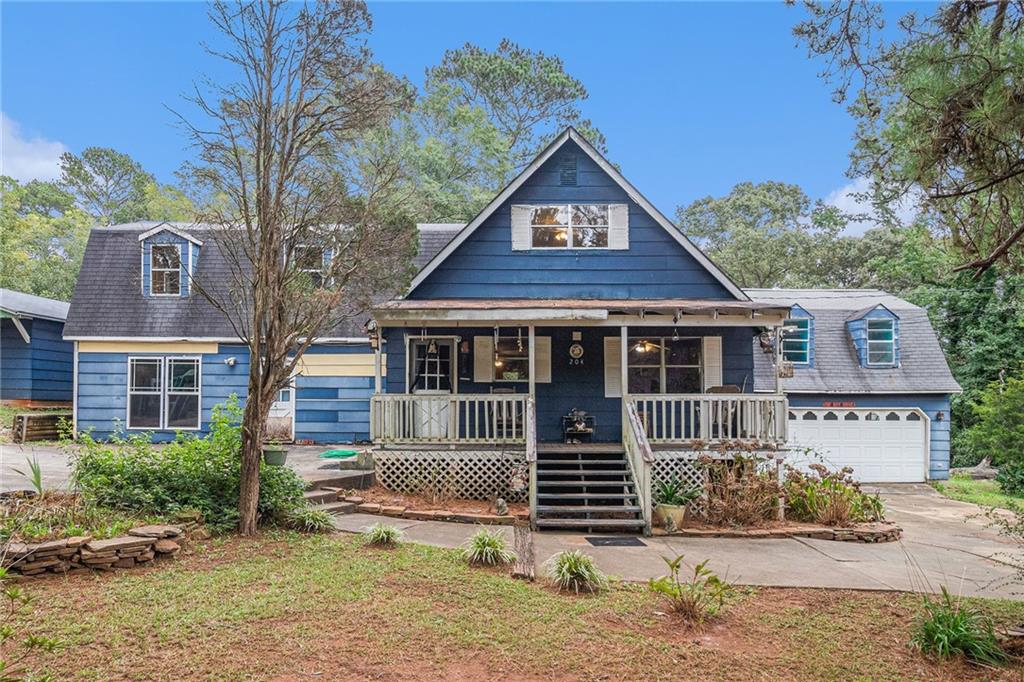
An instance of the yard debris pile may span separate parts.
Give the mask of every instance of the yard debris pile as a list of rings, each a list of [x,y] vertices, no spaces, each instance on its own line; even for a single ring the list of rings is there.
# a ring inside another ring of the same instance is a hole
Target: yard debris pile
[[[146,564],[160,558],[170,557],[179,552],[184,541],[184,531],[180,526],[164,525],[148,525],[132,528],[127,536],[96,540],[87,535],[46,541],[37,543],[12,542],[3,548],[2,565],[12,571],[28,576],[46,573],[67,573],[90,569],[103,570],[124,569]]]

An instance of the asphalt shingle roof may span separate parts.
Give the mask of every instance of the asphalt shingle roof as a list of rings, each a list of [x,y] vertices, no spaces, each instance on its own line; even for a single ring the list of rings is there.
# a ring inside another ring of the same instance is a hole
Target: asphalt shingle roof
[[[961,390],[950,370],[925,310],[884,291],[875,289],[746,289],[747,294],[756,301],[799,305],[814,317],[814,368],[795,368],[793,378],[780,379],[780,387],[787,393],[957,393]],[[881,303],[899,317],[900,352],[901,362],[899,367],[882,369],[861,367],[846,325],[847,320],[872,309]],[[755,338],[754,342],[755,390],[774,390],[774,371],[771,354],[762,352]]]
[[[16,291],[0,287],[0,309],[15,316],[62,321],[66,319],[68,313],[69,303]]]
[[[195,294],[186,298],[144,298],[141,289],[140,252],[139,235],[161,224],[157,222],[141,222],[93,229],[90,234],[64,332],[68,338],[238,338],[226,318],[203,295]],[[165,223],[205,242],[201,250],[194,276],[222,300],[231,280],[229,269],[217,246],[217,241],[208,234],[213,226],[178,223]],[[420,250],[414,261],[421,268],[461,229],[462,225],[421,225]],[[353,319],[331,332],[330,337],[363,337],[362,320]]]

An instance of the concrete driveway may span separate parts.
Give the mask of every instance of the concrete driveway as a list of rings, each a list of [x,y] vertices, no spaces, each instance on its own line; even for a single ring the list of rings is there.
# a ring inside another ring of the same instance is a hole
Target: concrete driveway
[[[538,565],[563,549],[580,549],[593,556],[604,572],[631,581],[643,581],[666,573],[663,557],[683,553],[689,565],[709,558],[711,568],[736,584],[767,586],[838,588],[911,591],[916,590],[938,591],[943,584],[966,596],[1021,598],[1022,587],[1008,582],[1015,572],[1009,564],[1018,546],[986,527],[983,519],[974,518],[981,510],[974,505],[947,500],[927,485],[887,486],[879,491],[887,505],[889,518],[905,528],[902,542],[879,544],[846,543],[812,539],[644,538],[645,547],[594,547],[581,534],[544,532],[533,534]],[[477,529],[463,524],[412,521],[357,514],[337,518],[336,527],[354,533],[380,521],[402,527],[408,539],[444,547],[458,547]],[[511,540],[511,529],[503,528]]]

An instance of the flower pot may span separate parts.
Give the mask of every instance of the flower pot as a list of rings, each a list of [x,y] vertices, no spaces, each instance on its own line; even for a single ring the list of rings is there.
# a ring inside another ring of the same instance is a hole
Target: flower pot
[[[285,465],[288,451],[281,447],[265,446],[263,449],[263,456],[265,464],[272,466],[281,466]]]
[[[655,524],[670,531],[684,527],[687,514],[687,506],[662,504],[657,504],[654,509],[653,513]]]

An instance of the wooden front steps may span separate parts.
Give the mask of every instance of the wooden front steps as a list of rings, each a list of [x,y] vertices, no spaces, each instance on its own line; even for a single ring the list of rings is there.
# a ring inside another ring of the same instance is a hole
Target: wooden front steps
[[[632,475],[621,446],[614,444],[559,444],[539,446],[537,464],[537,490],[536,527],[546,529],[571,529],[589,532],[638,532],[643,531],[644,523]]]

